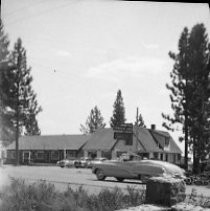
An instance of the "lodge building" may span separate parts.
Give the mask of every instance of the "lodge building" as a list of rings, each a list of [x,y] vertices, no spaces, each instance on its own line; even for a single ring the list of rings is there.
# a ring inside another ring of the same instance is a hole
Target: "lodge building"
[[[105,157],[109,159],[115,159],[123,153],[131,152],[140,155],[142,158],[155,159],[166,161],[177,164],[181,164],[181,154],[182,152],[168,132],[157,130],[154,125],[149,129],[135,126],[131,124],[125,124],[115,129],[109,128],[98,129],[93,135],[72,135],[28,136],[19,137],[19,161],[23,164],[29,161],[36,163],[56,163],[57,161],[65,158],[70,159],[77,159],[83,156],[86,157]],[[6,163],[14,163],[16,158],[15,149],[15,142],[14,142],[6,148]]]

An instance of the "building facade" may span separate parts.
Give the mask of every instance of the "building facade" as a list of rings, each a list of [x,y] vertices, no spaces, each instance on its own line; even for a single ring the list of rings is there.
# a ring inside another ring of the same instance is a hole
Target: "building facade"
[[[89,136],[81,135],[53,135],[49,136],[26,136],[20,137],[19,142],[19,160],[21,164],[32,163],[55,163],[60,160],[65,158],[70,159],[75,159],[83,156],[83,152],[82,147],[86,142]],[[14,142],[6,148],[6,163],[15,163],[16,158],[15,143]]]
[[[130,129],[126,131],[125,127],[121,130],[117,129],[116,131],[111,128],[106,128],[97,130],[90,138],[84,146],[83,148],[85,156],[94,157],[106,157],[110,159],[115,159],[121,155],[121,154],[131,152],[137,154],[143,158],[153,159],[166,161],[180,165],[181,161],[181,154],[182,152],[169,133],[162,131],[156,130],[154,127],[150,129],[133,126],[129,125]]]

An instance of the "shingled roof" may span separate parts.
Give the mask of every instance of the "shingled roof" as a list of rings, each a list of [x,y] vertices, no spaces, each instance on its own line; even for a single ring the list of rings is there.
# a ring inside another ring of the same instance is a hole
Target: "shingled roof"
[[[112,148],[116,142],[116,140],[114,138],[114,132],[112,128],[104,128],[96,131],[90,138],[84,146],[83,149],[86,150],[111,150]]]
[[[105,128],[97,130],[93,135],[91,135],[87,142],[82,149],[87,150],[111,150],[116,143],[117,141],[114,137],[114,132],[112,128]],[[160,139],[154,137],[153,134],[150,129],[143,128],[134,126],[133,129],[134,134],[133,138],[138,140],[143,151],[148,152],[164,152],[163,148],[159,148],[160,143]],[[161,138],[168,137],[170,142],[170,145],[167,151],[171,153],[181,153],[180,149],[168,132],[155,130],[160,137]]]
[[[153,136],[156,141],[160,144],[163,149],[164,147],[165,138],[169,138],[169,148],[168,146],[167,150],[163,150],[166,151],[167,151],[171,153],[178,153],[178,154],[182,153],[181,149],[179,147],[173,139],[168,132],[157,130],[149,130],[150,132]]]
[[[134,126],[134,128],[133,128],[135,136],[140,143],[143,147],[145,150],[145,152],[162,152],[162,151],[158,146],[154,139],[150,133],[148,129],[142,127],[138,127]]]
[[[77,150],[81,148],[86,142],[89,137],[90,136],[84,135],[44,135],[40,136],[24,136],[20,137],[19,142],[19,149],[22,150],[61,150],[66,149]],[[15,149],[15,142],[14,142],[8,146],[7,149]]]

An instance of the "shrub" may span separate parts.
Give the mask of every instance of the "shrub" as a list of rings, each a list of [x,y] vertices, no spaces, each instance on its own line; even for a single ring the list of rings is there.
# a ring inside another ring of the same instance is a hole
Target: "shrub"
[[[192,188],[192,190],[191,194],[188,195],[185,201],[186,201],[186,203],[195,205],[196,206],[200,206],[206,208],[210,208],[210,197],[205,197],[201,194],[202,195],[198,195],[196,189],[194,188]]]
[[[132,206],[140,205],[144,201],[145,195],[144,191],[136,189],[129,187],[127,189],[127,193],[123,192],[120,188],[115,187],[115,188],[111,190],[107,189],[103,189],[98,195],[94,194],[89,194],[80,186],[77,190],[73,190],[70,186],[65,191],[61,193],[55,190],[54,185],[44,181],[36,183],[31,184],[27,184],[24,180],[16,179],[11,181],[11,185],[6,187],[0,191],[0,210],[3,211],[69,211],[110,211],[127,207]]]

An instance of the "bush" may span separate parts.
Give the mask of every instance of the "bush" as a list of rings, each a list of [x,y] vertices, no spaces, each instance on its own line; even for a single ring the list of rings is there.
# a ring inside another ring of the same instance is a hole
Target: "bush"
[[[191,194],[187,196],[187,197],[185,201],[188,204],[192,204],[196,206],[200,206],[206,208],[210,208],[210,197],[205,197],[201,194],[202,195],[198,195],[196,189],[193,188]]]
[[[129,187],[127,189],[127,193],[123,192],[120,188],[115,188],[111,190],[107,189],[103,189],[98,195],[93,194],[89,194],[80,186],[77,190],[73,190],[70,186],[67,190],[61,193],[55,190],[54,185],[46,182],[40,182],[31,184],[27,184],[24,180],[17,179],[12,181],[10,186],[8,186],[1,190],[0,195],[0,210],[3,211],[68,211],[110,211],[127,207],[140,205],[144,202],[145,196],[145,191]]]

